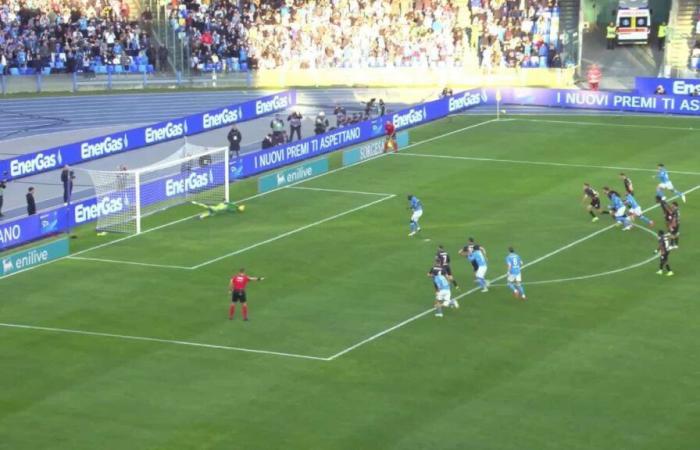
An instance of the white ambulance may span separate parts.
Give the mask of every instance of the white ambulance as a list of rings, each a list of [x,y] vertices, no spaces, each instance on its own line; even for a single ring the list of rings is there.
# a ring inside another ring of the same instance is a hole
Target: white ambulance
[[[651,11],[648,7],[648,0],[620,0],[617,11],[616,19],[617,35],[617,43],[621,45],[624,44],[648,44],[651,31]]]

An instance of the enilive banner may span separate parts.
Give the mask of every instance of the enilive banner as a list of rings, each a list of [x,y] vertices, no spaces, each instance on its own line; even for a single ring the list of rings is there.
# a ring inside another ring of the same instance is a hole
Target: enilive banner
[[[296,92],[292,90],[278,93],[257,99],[180,118],[161,122],[144,127],[124,131],[23,155],[10,159],[0,161],[0,178],[11,179],[21,178],[57,169],[66,164],[72,165],[121,153],[223,127],[236,123],[250,120],[287,109],[296,104]]]
[[[511,88],[501,90],[503,104],[532,105],[584,109],[608,110],[668,114],[689,115],[700,115],[700,98],[696,97],[678,96],[643,95],[632,92],[619,92],[572,90],[555,90],[536,88]],[[495,94],[495,89],[489,91]]]
[[[289,168],[260,177],[258,184],[260,193],[280,188],[293,183],[319,175],[328,171],[329,165],[328,158],[324,157],[316,160]]]
[[[394,124],[397,130],[418,126],[468,108],[489,103],[489,97],[486,90],[477,89],[462,92],[450,97],[443,98],[398,111],[392,114],[383,116],[379,118],[332,130],[325,134],[278,146],[272,148],[244,154],[231,163],[231,179],[247,177],[306,159],[311,158],[346,147],[380,137],[385,135],[384,128],[385,122],[390,121]]]
[[[69,239],[65,237],[55,241],[5,256],[1,258],[2,267],[0,269],[0,277],[9,275],[13,273],[25,270],[38,265],[44,264],[50,261],[70,255],[69,254]]]
[[[635,89],[639,94],[646,95],[654,95],[658,86],[662,86],[666,95],[676,95],[687,96],[695,93],[700,87],[700,79],[659,78],[653,77],[635,77]]]

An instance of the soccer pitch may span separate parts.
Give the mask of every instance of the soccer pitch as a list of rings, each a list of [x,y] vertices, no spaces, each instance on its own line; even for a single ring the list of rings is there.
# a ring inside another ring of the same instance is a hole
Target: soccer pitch
[[[499,121],[483,116],[457,116],[412,130],[408,149],[342,169],[338,155],[332,155],[330,173],[260,196],[253,179],[231,185],[231,198],[246,204],[246,212],[197,220],[198,207],[182,206],[145,218],[143,235],[98,237],[89,226],[78,230],[71,257],[1,280],[0,321],[0,449],[514,449],[696,449],[700,438],[700,366],[697,330],[700,192],[699,128],[696,119],[642,116],[505,116]],[[681,205],[681,247],[670,254],[675,277],[657,276],[656,238],[643,224],[623,233],[608,216],[593,224],[581,201],[583,181],[624,191],[618,175],[623,170],[634,182],[637,199],[661,229],[664,220],[653,202],[655,166],[665,162],[675,186],[688,193],[688,203]],[[432,316],[433,287],[427,273],[439,243],[450,252],[461,307],[439,319]],[[250,322],[228,319],[228,279],[240,267],[266,280],[249,286]],[[456,254],[471,235],[488,250],[490,293],[476,292],[470,265]],[[511,244],[523,258],[528,302],[516,300],[504,285],[505,256]],[[421,198],[425,209],[418,235],[408,238],[407,193]]]

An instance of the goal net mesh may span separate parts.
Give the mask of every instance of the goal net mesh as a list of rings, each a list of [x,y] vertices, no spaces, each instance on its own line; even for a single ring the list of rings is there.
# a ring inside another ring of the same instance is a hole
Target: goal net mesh
[[[94,186],[96,199],[97,230],[125,233],[140,233],[142,218],[157,212],[190,201],[213,204],[228,200],[228,149],[224,147],[213,149],[186,143],[175,152],[159,162],[133,170],[109,171],[87,170]]]

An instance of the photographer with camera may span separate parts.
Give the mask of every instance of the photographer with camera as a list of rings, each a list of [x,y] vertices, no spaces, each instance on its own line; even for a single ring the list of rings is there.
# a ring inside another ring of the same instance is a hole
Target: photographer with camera
[[[316,135],[322,134],[326,132],[329,126],[329,122],[325,115],[325,111],[320,111],[315,120],[315,125],[314,130]]]
[[[60,178],[63,185],[63,202],[67,205],[70,201],[72,194],[75,175],[74,171],[70,169],[70,165],[65,165],[62,170]]]
[[[293,111],[288,117],[287,119],[289,123],[290,127],[289,141],[290,143],[293,139],[296,132],[298,140],[302,140],[301,133],[301,125],[303,117],[299,111]]]
[[[272,132],[272,140],[274,146],[279,145],[285,142],[285,125],[282,119],[280,114],[276,114],[270,124]]]

